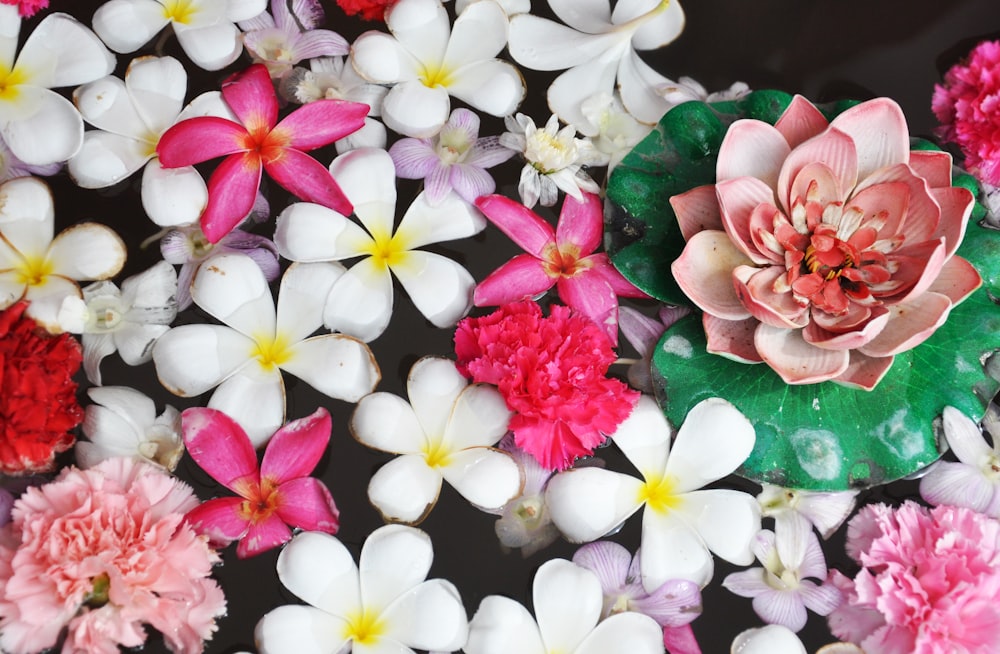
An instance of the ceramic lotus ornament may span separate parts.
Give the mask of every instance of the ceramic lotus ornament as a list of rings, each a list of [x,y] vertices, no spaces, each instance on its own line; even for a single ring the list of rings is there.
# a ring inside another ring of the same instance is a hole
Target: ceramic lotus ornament
[[[712,394],[730,400],[756,424],[757,447],[741,471],[756,480],[793,487],[830,490],[880,483],[909,474],[938,458],[932,423],[952,397],[968,415],[978,416],[997,385],[983,373],[983,363],[1000,345],[996,332],[1000,318],[985,289],[995,288],[997,237],[969,221],[982,210],[963,180],[952,180],[950,155],[925,144],[913,149],[903,113],[887,98],[817,107],[800,97],[760,90],[734,102],[684,104],[672,110],[610,177],[606,240],[611,260],[637,287],[666,302],[691,305],[700,311],[668,328],[652,356],[657,396],[671,420],[679,422],[695,403]],[[971,329],[978,335],[975,344],[964,337]]]

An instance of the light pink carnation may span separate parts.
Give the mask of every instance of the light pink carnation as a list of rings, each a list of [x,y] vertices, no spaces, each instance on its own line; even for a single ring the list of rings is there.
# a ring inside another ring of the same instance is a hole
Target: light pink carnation
[[[853,580],[835,572],[831,578],[847,600],[828,617],[831,630],[840,639],[856,643],[868,654],[992,654],[1000,649],[1000,606],[995,602],[1000,593],[1000,522],[965,508],[946,506],[928,509],[910,501],[895,510],[883,505],[868,505],[849,523],[848,552],[864,567]]]
[[[199,503],[190,488],[157,468],[125,458],[115,458],[87,470],[67,468],[52,483],[29,489],[14,503],[13,519],[0,536],[0,649],[11,654],[38,651],[56,645],[65,627],[69,629],[61,652],[118,652],[118,646],[139,647],[146,639],[143,622],[162,632],[167,646],[176,653],[202,652],[203,641],[215,631],[215,618],[225,612],[225,598],[219,586],[209,576],[219,556],[183,519],[184,514]]]

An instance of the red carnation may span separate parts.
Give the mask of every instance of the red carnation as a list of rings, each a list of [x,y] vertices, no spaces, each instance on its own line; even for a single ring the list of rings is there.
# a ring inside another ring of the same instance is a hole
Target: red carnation
[[[374,20],[384,20],[384,15],[386,8],[395,0],[336,0],[337,4],[347,15],[352,16],[360,14],[362,19],[371,21]]]
[[[52,470],[55,455],[72,447],[75,439],[70,431],[82,421],[83,412],[76,399],[77,384],[71,380],[83,361],[80,344],[69,334],[49,335],[31,319],[23,316],[28,303],[20,302],[0,313],[0,474],[21,475]]]
[[[640,394],[619,381],[605,376],[616,357],[608,337],[594,322],[564,306],[553,306],[547,319],[536,302],[524,301],[501,306],[498,311],[480,318],[467,318],[459,323],[454,337],[459,369],[475,381],[496,385],[515,415],[510,422],[517,446],[532,454],[546,469],[566,469],[576,457],[590,455],[632,411]]]

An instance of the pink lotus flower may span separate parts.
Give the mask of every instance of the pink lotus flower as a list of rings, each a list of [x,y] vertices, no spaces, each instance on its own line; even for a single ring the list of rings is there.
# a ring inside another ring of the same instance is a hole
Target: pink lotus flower
[[[603,209],[599,196],[584,192],[582,202],[567,196],[563,203],[558,224],[555,230],[543,219],[525,206],[502,195],[492,195],[479,198],[474,202],[490,221],[527,252],[515,257],[493,272],[477,285],[474,295],[475,306],[494,306],[531,298],[556,286],[560,297],[567,305],[594,321],[608,336],[613,346],[618,342],[618,296],[633,297],[648,297],[623,277],[611,264],[605,253],[594,253],[603,237]]]
[[[182,413],[182,430],[188,453],[209,475],[240,496],[211,499],[187,513],[187,521],[215,544],[224,546],[238,539],[237,556],[241,559],[256,555],[287,542],[292,536],[289,526],[334,534],[339,528],[339,512],[326,486],[320,481],[309,476],[326,450],[331,430],[331,419],[326,409],[320,408],[310,416],[290,422],[276,432],[270,440],[259,468],[255,451],[245,431],[225,413],[210,408],[189,408]]]
[[[988,654],[996,651],[1000,629],[1000,607],[995,600],[1000,594],[1000,522],[967,509],[945,506],[929,509],[909,501],[895,510],[883,504],[866,506],[849,524],[847,550],[864,567],[853,580],[834,572],[831,579],[844,594],[846,602],[829,616],[830,629],[837,637],[857,644],[868,654]]]
[[[817,109],[798,96],[774,126],[755,120],[739,120],[730,127],[719,150],[716,185],[698,187],[670,200],[687,243],[682,254],[671,267],[681,290],[702,310],[709,351],[746,362],[767,362],[789,385],[832,381],[871,390],[891,366],[894,356],[923,342],[944,322],[951,309],[981,284],[979,273],[964,259],[953,256],[963,237],[973,202],[971,192],[951,186],[951,156],[941,151],[909,151],[908,131],[900,108],[888,98],[875,99],[848,109],[828,124]]]
[[[353,208],[327,169],[304,153],[329,144],[361,128],[369,109],[368,105],[337,100],[320,100],[303,105],[278,122],[278,100],[266,67],[262,64],[256,64],[229,77],[222,85],[222,96],[241,123],[214,116],[195,117],[179,122],[167,130],[158,142],[157,153],[160,162],[166,169],[195,164],[226,155],[208,181],[208,203],[200,219],[202,230],[210,242],[216,243],[246,217],[253,207],[264,169],[282,187],[305,201],[323,205],[349,216]]]

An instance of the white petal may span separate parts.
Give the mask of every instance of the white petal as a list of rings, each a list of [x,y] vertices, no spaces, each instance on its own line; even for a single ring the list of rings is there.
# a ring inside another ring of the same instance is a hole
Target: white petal
[[[311,605],[331,615],[348,616],[361,608],[361,600],[358,569],[351,554],[343,544],[333,536],[319,532],[303,532],[296,535],[282,550],[277,559],[277,574],[283,585],[296,596]]]
[[[455,453],[449,456],[446,465],[441,466],[441,472],[445,480],[465,498],[476,506],[485,509],[499,509],[520,493],[522,486],[522,477],[520,469],[511,456],[505,452],[485,447],[473,447]]]
[[[380,378],[380,372],[371,350],[362,342],[349,336],[338,334],[323,334],[306,339],[294,345],[293,351],[289,360],[281,364],[280,368],[301,379],[317,390],[332,398],[354,403],[374,390]]]
[[[685,26],[685,15],[679,2],[673,0],[668,2],[664,11],[645,21],[632,37],[632,46],[638,50],[649,50],[663,47],[678,38]],[[620,12],[625,3],[617,3],[614,15],[616,24],[625,18]]]
[[[254,640],[260,654],[328,654],[339,651],[348,640],[345,636],[347,625],[345,621],[310,606],[294,605],[282,605],[267,613],[258,621],[254,633]]]
[[[248,20],[257,16],[267,9],[267,0],[229,0],[227,4],[226,17],[231,22],[238,22]]]
[[[74,282],[64,277],[49,274],[43,284],[27,286],[24,299],[30,302],[25,314],[53,333],[61,332],[60,313],[64,302],[69,298],[80,295],[79,286]]]
[[[581,468],[556,474],[548,483],[545,496],[553,521],[567,539],[573,542],[589,542],[607,534],[638,510],[641,505],[640,494],[643,482],[631,476],[596,468]]]
[[[126,256],[126,246],[119,236],[110,228],[100,224],[87,222],[74,225],[64,230],[53,239],[49,251],[49,259],[54,267],[53,273],[65,276],[78,281],[110,278],[118,273],[124,265]]]
[[[85,121],[99,130],[131,138],[136,140],[150,137],[149,128],[137,111],[126,88],[125,82],[114,76],[107,76],[74,89],[73,101]]]
[[[606,654],[617,652],[632,654],[662,654],[664,649],[663,644],[663,630],[653,619],[646,615],[629,611],[611,616],[599,623],[574,652],[574,654]]]
[[[22,21],[16,5],[0,6],[0,65],[4,66],[6,70],[11,70],[14,66],[20,28]]]
[[[274,338],[276,324],[275,309],[269,286],[261,270],[249,256],[237,253],[227,253],[212,256],[200,266],[191,286],[191,296],[196,304],[217,319],[251,338]]]
[[[326,207],[312,203],[298,202],[290,205],[279,214],[276,223],[274,241],[281,256],[294,261],[309,262],[339,260],[366,254],[372,248],[372,239],[362,228],[349,219]],[[390,215],[393,208],[389,205]]]
[[[158,339],[153,351],[153,359],[159,380],[170,392],[183,397],[193,397],[208,391],[249,361],[254,345],[252,340],[230,328],[220,325],[195,324],[175,327]]]
[[[495,445],[506,433],[511,414],[502,395],[492,385],[478,384],[465,388],[457,398],[444,432],[444,442],[448,443],[455,450],[470,447]]]
[[[140,436],[133,424],[111,409],[97,404],[87,407],[84,420],[82,426],[84,434],[92,441],[99,444],[103,448],[110,451],[115,450],[127,456],[135,454]]]
[[[846,491],[842,492],[818,493],[802,493],[799,498],[798,511],[808,519],[816,528],[824,539],[829,538],[850,515],[856,504],[857,491]]]
[[[121,293],[122,301],[133,308],[127,317],[130,321],[168,324],[174,317],[169,314],[169,309],[175,309],[175,297],[177,289],[177,274],[173,266],[161,260],[145,270],[126,279],[122,284]],[[165,316],[158,311],[166,309],[168,314]]]
[[[500,117],[512,114],[524,99],[526,91],[524,80],[519,70],[510,63],[497,59],[491,59],[468,64],[455,71],[452,79],[447,86],[448,93],[475,108],[491,115]]]
[[[100,6],[95,12],[92,19],[93,28],[107,46],[116,52],[123,53],[133,52],[152,39],[170,21],[165,17],[163,5],[153,0],[110,0]]]
[[[746,630],[737,635],[732,644],[732,653],[737,654],[804,654],[808,652],[793,631],[782,625],[768,625],[763,627]]]
[[[204,180],[193,166],[188,166],[169,169],[164,169],[155,156],[144,168],[141,187],[141,198],[144,211],[155,224],[161,227],[170,227],[189,224],[197,220],[207,204],[208,197],[207,188]]]
[[[595,136],[599,133],[584,114],[581,108],[582,102],[600,93],[612,94],[618,69],[617,60],[600,59],[576,66],[559,75],[550,85],[547,94],[548,105],[553,113],[585,135]]]
[[[741,565],[749,565],[754,559],[751,546],[754,537],[760,530],[761,520],[759,506],[751,495],[738,491],[726,489],[712,489],[687,493],[675,511],[683,516],[697,531],[709,549],[727,561]]]
[[[690,410],[679,430],[672,447],[666,469],[667,474],[677,480],[678,486],[674,491],[679,493],[699,488],[731,473],[745,461],[754,447],[755,431],[749,420],[730,403],[720,398],[711,398],[698,403]]]
[[[951,406],[945,406],[942,415],[943,423],[946,440],[958,459],[965,464],[979,466],[993,451],[986,442],[978,425],[959,410]]]
[[[197,65],[206,70],[213,71],[222,69],[235,61],[242,52],[243,48],[241,33],[237,27],[231,23],[225,22],[219,22],[212,25],[190,29],[183,29],[175,22],[174,27],[177,38],[186,55]]]
[[[612,28],[610,4],[609,0],[550,0],[549,5],[555,15],[573,29],[590,34],[602,33]]]
[[[671,81],[658,73],[642,60],[634,50],[629,49],[621,61],[618,71],[618,85],[623,105],[640,122],[654,124],[660,119],[669,107],[667,101],[654,90]]]
[[[392,233],[395,217],[396,192],[395,181],[395,167],[391,158],[385,150],[372,148],[364,148],[340,155],[330,164],[330,172],[354,206],[355,214],[373,237],[389,237]],[[356,249],[352,251],[356,254],[361,251]]]
[[[426,356],[420,359],[411,367],[407,379],[407,394],[415,416],[424,433],[436,443],[445,436],[447,426],[457,399],[462,391],[468,386],[469,382],[458,370],[454,361],[443,357]]]
[[[401,135],[419,138],[429,137],[437,133],[447,120],[450,110],[450,101],[448,92],[440,86],[430,88],[415,79],[399,83],[388,92],[383,102],[382,117],[386,126]]]
[[[603,605],[603,595],[599,580],[593,572],[564,559],[552,559],[541,565],[535,575],[532,592],[533,604],[540,633],[548,651],[574,652],[579,644],[599,621]]]
[[[629,34],[619,34],[612,32],[596,34],[584,34],[559,23],[530,14],[521,14],[510,18],[508,49],[512,57],[517,63],[534,70],[560,70],[569,68],[596,58],[618,45],[627,44]]]
[[[368,496],[370,501],[386,520],[413,524],[417,524],[425,518],[436,503],[441,486],[442,476],[438,470],[428,466],[422,454],[406,454],[391,460],[376,471],[368,484]]]
[[[357,73],[367,81],[382,84],[392,84],[405,80],[415,79],[423,66],[395,39],[388,34],[375,31],[369,31],[359,36],[352,45],[351,60]]]
[[[393,273],[420,312],[434,325],[441,328],[452,326],[467,314],[472,305],[475,280],[467,270],[455,261],[435,253],[416,250],[407,252],[390,266]]]
[[[377,392],[366,396],[358,402],[351,419],[350,428],[352,435],[361,443],[369,447],[391,453],[421,453],[426,443],[425,435],[410,404],[400,397],[391,393]]]
[[[101,386],[88,389],[87,394],[92,401],[117,415],[127,422],[136,433],[140,432],[147,426],[153,423],[156,417],[154,402],[150,397],[141,392],[130,387],[122,386]]]
[[[432,206],[428,203],[425,193],[421,192],[407,209],[395,232],[395,238],[408,249],[413,249],[429,244],[465,238],[477,234],[485,228],[486,220],[478,209],[455,194],[448,194],[437,206]]]
[[[83,138],[83,120],[71,102],[54,92],[47,89],[20,85],[16,102],[32,107],[28,114],[18,116],[13,120],[5,120],[0,130],[11,151],[26,164],[45,165],[68,160],[80,149]]]
[[[358,564],[362,599],[365,609],[379,613],[395,600],[425,580],[433,559],[433,549],[430,537],[420,529],[399,525],[387,525],[377,529],[370,534],[364,543]]]
[[[469,625],[469,638],[463,650],[468,654],[510,654],[514,652],[521,654],[546,654],[546,648],[542,641],[537,625],[529,612],[519,603],[506,597],[492,595],[484,598]]]
[[[402,46],[424,65],[436,65],[442,61],[451,29],[447,11],[439,0],[409,0],[402,4],[396,4],[386,13],[386,25]]]
[[[468,619],[458,591],[452,583],[442,579],[432,579],[416,586],[401,596],[388,607],[381,616],[386,624],[386,637],[400,642],[409,647],[422,650],[450,652],[461,648],[465,643],[468,633]]]
[[[31,83],[54,88],[84,84],[110,74],[115,69],[115,59],[95,33],[71,16],[64,13],[54,13],[45,17],[29,35],[17,58],[17,65],[33,71],[45,71],[51,73],[51,78],[45,80],[33,79]]]
[[[135,139],[101,131],[89,131],[85,135],[81,148],[68,162],[68,171],[77,185],[86,189],[104,188],[113,185],[131,175],[141,168],[150,158],[149,144]]]
[[[508,17],[499,4],[490,2],[482,3],[477,2],[470,6],[459,14],[452,27],[451,34],[443,61],[446,68],[458,67],[472,62],[495,58],[506,45],[508,33]]]
[[[671,429],[662,411],[651,396],[642,395],[632,412],[619,426],[611,438],[646,480],[662,476],[666,467]]]
[[[292,344],[307,337],[322,326],[324,309],[327,295],[335,282],[346,270],[341,264],[334,262],[327,263],[296,263],[291,265],[282,276],[278,295],[276,321],[276,330]]]
[[[0,227],[11,244],[23,252],[31,252],[41,254],[47,248],[53,237],[54,213],[52,194],[47,184],[37,177],[21,177],[0,184]]]
[[[125,76],[125,83],[136,110],[153,133],[159,135],[176,121],[184,105],[184,99],[187,89],[187,74],[182,64],[172,57],[158,57],[148,56],[135,59],[130,63]]]
[[[376,264],[373,257],[368,257],[358,262],[336,281],[327,298],[324,313],[324,323],[328,329],[350,335],[367,342],[375,339],[384,332],[392,316],[393,300],[393,285],[389,270],[383,265]]]
[[[112,334],[113,343],[123,361],[129,366],[136,366],[151,360],[152,356],[152,348],[156,340],[170,329],[168,325],[151,325],[131,323],[125,323]]]
[[[669,579],[686,579],[704,587],[712,578],[714,567],[712,556],[695,529],[673,512],[656,512],[647,507],[643,515],[641,544],[642,554],[640,561],[643,587],[649,592],[653,592]]]
[[[210,399],[207,406],[224,412],[242,426],[255,448],[262,447],[285,421],[285,389],[280,371],[274,368],[264,369],[252,362],[239,370],[220,383]]]

